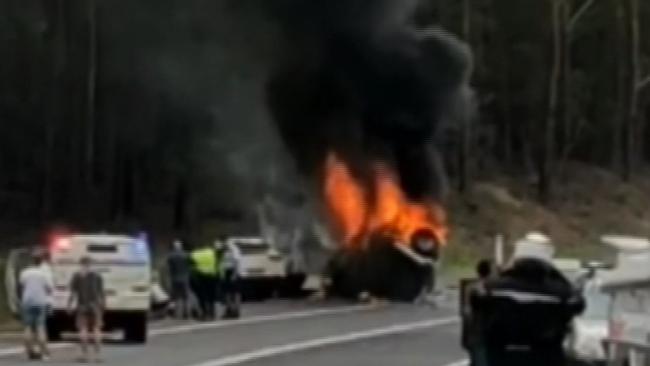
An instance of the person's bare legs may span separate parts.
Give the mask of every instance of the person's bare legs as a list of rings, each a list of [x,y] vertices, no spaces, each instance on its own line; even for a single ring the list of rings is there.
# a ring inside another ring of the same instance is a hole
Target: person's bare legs
[[[94,316],[92,327],[92,339],[94,351],[94,356],[93,360],[96,362],[102,362],[101,353],[102,335],[103,321],[103,317],[101,311],[97,311]]]
[[[88,332],[89,326],[87,316],[84,314],[77,314],[77,327],[79,332],[80,344],[80,349],[81,353],[78,359],[81,362],[88,362],[88,336],[89,336]]]
[[[31,326],[29,326],[29,325],[25,327],[24,336],[24,342],[26,354],[29,360],[33,357],[34,353],[33,343],[34,335]]]
[[[36,343],[38,346],[40,350],[41,357],[46,360],[50,357],[50,353],[47,342],[47,337],[46,333],[45,326],[39,324],[38,328],[35,333]]]

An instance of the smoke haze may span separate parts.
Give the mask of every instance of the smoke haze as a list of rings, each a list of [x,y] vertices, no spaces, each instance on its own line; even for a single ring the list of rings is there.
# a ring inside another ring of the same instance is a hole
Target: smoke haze
[[[372,162],[380,161],[389,163],[397,173],[403,189],[411,200],[420,201],[428,198],[441,199],[444,192],[445,180],[435,142],[437,128],[444,122],[455,118],[458,106],[461,110],[469,106],[466,93],[471,65],[471,56],[466,46],[440,29],[417,30],[409,21],[417,1],[383,0],[339,0],[318,2],[293,0],[284,2],[283,10],[277,10],[289,42],[285,56],[268,84],[267,95],[271,110],[284,141],[297,163],[299,170],[315,184],[322,181],[322,169],[327,153],[336,152],[348,162],[359,180],[372,187],[370,172]]]

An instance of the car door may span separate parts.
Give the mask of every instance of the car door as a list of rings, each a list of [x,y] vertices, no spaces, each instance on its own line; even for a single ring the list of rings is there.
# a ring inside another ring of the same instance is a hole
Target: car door
[[[7,301],[7,305],[12,314],[17,315],[19,314],[20,303],[19,292],[19,279],[20,273],[28,264],[30,259],[29,256],[29,250],[22,248],[20,249],[15,249],[10,252],[7,258],[5,270],[5,290]]]

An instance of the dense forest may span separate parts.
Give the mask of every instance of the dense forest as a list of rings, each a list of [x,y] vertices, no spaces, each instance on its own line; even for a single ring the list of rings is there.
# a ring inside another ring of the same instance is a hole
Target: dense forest
[[[59,224],[88,229],[138,228],[184,234],[196,232],[203,221],[253,222],[261,202],[280,202],[286,206],[299,206],[305,201],[300,185],[272,124],[264,100],[264,84],[276,58],[283,52],[283,42],[268,1],[246,0],[0,0],[0,145],[0,231],[12,241],[30,240],[40,229]],[[452,189],[463,193],[474,183],[502,173],[535,186],[538,201],[551,204],[563,185],[562,175],[574,161],[606,168],[626,181],[633,181],[650,158],[650,36],[650,2],[636,0],[423,0],[414,22],[423,26],[436,24],[456,34],[471,46],[474,56],[473,87],[478,113],[463,123],[448,124],[437,142],[444,155]]]

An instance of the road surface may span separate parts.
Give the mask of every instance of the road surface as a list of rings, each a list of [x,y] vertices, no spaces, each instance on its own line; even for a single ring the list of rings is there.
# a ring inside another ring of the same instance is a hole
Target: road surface
[[[343,304],[330,304],[302,302],[277,301],[250,305],[245,308],[245,317],[238,321],[224,321],[212,323],[188,323],[160,322],[153,325],[149,342],[144,346],[132,346],[110,341],[104,348],[104,365],[155,366],[302,366],[363,365],[382,366],[408,365],[413,366],[463,366],[464,353],[458,347],[458,325],[455,311],[452,306],[435,309],[425,305],[420,306],[399,304],[367,306]],[[25,360],[19,345],[0,344],[0,365],[34,365]],[[71,365],[78,351],[73,344],[56,344],[50,365]]]

